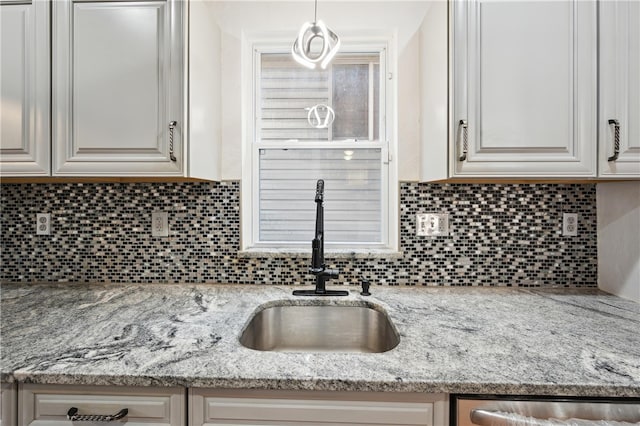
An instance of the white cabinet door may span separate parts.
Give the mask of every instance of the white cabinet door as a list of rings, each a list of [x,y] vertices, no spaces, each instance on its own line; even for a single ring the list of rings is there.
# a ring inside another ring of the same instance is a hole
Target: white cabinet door
[[[134,387],[46,385],[20,384],[18,406],[20,426],[36,425],[41,426],[71,426],[79,424],[87,425],[102,424],[172,426],[183,426],[185,422],[185,389],[178,387],[156,388]],[[125,416],[110,423],[103,421],[88,422],[79,420],[74,422],[68,418],[69,410],[74,408],[77,416],[112,416],[122,412]]]
[[[54,175],[128,175],[179,176],[183,174],[182,124],[183,112],[183,2],[177,0],[145,1],[114,1],[94,2],[71,0],[53,1],[53,121]],[[169,125],[173,121],[177,122],[172,132]]]
[[[398,393],[287,391],[220,390],[190,389],[189,398],[189,412],[190,426],[238,425],[264,426],[269,425],[290,426],[304,424],[343,425],[407,425],[437,426],[447,424],[448,402],[445,395],[438,395]]]
[[[596,2],[587,0],[529,1],[469,0],[452,2],[453,24],[453,113],[451,127],[450,169],[454,176],[583,177],[596,176],[596,121],[597,11]]]
[[[599,3],[600,11],[600,56],[599,60],[600,74],[599,153],[599,173],[601,177],[640,177],[640,1],[603,1]],[[616,150],[616,132],[617,131],[618,147]]]
[[[49,3],[44,1],[32,2],[4,2],[0,6],[0,61],[2,68],[0,74],[0,175],[5,176],[47,176],[50,172],[50,99],[49,66],[50,62],[49,31]]]

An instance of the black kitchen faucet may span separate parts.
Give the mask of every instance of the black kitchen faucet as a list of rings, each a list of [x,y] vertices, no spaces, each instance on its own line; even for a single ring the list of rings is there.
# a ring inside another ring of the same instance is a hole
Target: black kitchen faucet
[[[350,292],[342,290],[326,290],[326,281],[332,278],[337,278],[339,275],[339,271],[334,269],[327,269],[324,262],[324,210],[323,206],[324,190],[324,180],[317,180],[316,193],[315,197],[316,207],[315,237],[312,241],[312,259],[310,272],[315,275],[316,282],[316,286],[315,290],[295,290],[292,295],[321,296],[346,296]]]

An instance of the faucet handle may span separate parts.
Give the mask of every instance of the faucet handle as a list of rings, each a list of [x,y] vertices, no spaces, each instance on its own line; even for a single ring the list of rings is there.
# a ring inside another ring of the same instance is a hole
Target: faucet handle
[[[329,278],[338,278],[340,273],[341,272],[337,269],[325,269],[324,272],[325,276],[326,276]]]
[[[320,179],[317,182],[316,191],[315,202],[321,202],[323,201],[324,187],[324,180]]]
[[[364,279],[363,279],[361,284],[362,288],[362,292],[360,294],[364,296],[370,296],[371,294],[369,291],[370,286],[370,282],[368,280]]]

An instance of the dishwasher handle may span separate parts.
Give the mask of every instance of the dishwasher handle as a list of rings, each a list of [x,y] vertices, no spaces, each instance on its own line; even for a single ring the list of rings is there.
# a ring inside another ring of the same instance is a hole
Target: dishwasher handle
[[[499,411],[494,411],[482,409],[472,409],[470,417],[472,422],[479,426],[511,426],[515,425],[532,426],[548,426],[554,424],[548,421],[522,415],[515,413],[511,413]]]
[[[598,420],[570,419],[566,420],[554,419],[540,419],[526,416],[521,414],[481,409],[472,409],[470,417],[471,421],[478,426],[560,426],[564,425],[569,426],[577,425],[584,426],[592,425],[595,426],[618,426],[631,425],[631,423],[608,420]]]

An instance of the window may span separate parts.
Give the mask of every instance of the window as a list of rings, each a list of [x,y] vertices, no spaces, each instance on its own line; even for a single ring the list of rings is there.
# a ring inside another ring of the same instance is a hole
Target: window
[[[389,155],[390,116],[388,97],[392,90],[386,76],[387,46],[373,45],[351,49],[343,48],[326,70],[310,70],[297,64],[288,52],[288,46],[266,48],[254,45],[252,82],[253,102],[250,137],[246,142],[245,155],[251,158],[243,163],[251,170],[243,170],[243,248],[308,249],[314,236],[316,207],[314,200],[316,180],[325,180],[325,248],[354,251],[377,249],[396,249],[397,229],[397,189],[391,178],[396,172],[390,169]],[[335,118],[330,125],[322,126],[330,110],[335,111]]]

